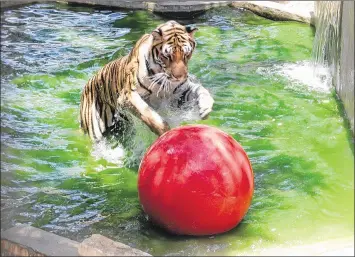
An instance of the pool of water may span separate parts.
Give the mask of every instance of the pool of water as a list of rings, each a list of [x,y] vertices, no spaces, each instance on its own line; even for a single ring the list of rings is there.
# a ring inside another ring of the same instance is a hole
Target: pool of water
[[[107,10],[57,4],[35,4],[1,12],[1,222],[3,230],[17,224],[29,224],[80,241],[96,232],[155,255],[207,255],[253,253],[270,246],[290,246],[334,238],[354,235],[354,160],[353,143],[348,125],[343,116],[343,110],[329,86],[331,79],[326,71],[319,69],[317,75],[312,71],[311,56],[314,32],[309,25],[293,22],[274,22],[242,10],[223,8],[213,10],[187,23],[196,25],[199,29],[196,35],[197,47],[189,66],[190,72],[198,77],[205,87],[209,89],[215,100],[214,110],[207,121],[181,119],[181,123],[201,123],[215,126],[227,132],[242,144],[250,159],[255,173],[255,190],[251,208],[239,226],[227,233],[208,237],[173,236],[150,225],[140,207],[137,191],[137,173],[139,162],[146,149],[157,138],[142,124],[136,121],[137,131],[129,150],[118,146],[113,148],[104,143],[95,146],[79,129],[79,111],[80,93],[85,83],[102,65],[128,52],[136,40],[145,32],[149,32],[166,19],[145,11]],[[189,117],[188,113],[180,117]]]

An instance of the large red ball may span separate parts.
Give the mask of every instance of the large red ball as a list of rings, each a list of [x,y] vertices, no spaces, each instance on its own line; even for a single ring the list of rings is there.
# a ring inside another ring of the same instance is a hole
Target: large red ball
[[[139,168],[138,185],[139,199],[145,212],[153,222],[176,234],[195,235],[210,235],[225,232],[235,227],[242,219],[247,212],[252,200],[254,185],[253,171],[247,155],[240,144],[227,134],[216,128],[204,125],[190,125],[172,129],[161,136],[148,150],[143,158]]]

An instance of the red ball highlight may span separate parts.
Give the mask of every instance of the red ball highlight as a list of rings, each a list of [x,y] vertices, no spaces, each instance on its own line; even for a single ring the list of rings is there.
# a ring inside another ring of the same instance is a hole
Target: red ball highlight
[[[226,133],[216,128],[204,125],[191,125],[175,128],[165,133],[155,141],[146,153],[141,162],[138,177],[138,188],[139,198],[143,209],[153,222],[175,234],[190,235],[211,235],[225,232],[237,226],[249,209],[254,191],[254,179],[251,165],[246,153],[240,144]]]

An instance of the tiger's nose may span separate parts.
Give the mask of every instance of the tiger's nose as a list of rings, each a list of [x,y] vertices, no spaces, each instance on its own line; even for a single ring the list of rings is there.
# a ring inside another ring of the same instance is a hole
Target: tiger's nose
[[[185,79],[187,76],[187,71],[186,67],[180,67],[176,69],[174,69],[172,70],[171,74],[174,79],[179,80]]]
[[[172,74],[172,78],[175,80],[181,80],[185,78],[187,76],[185,75],[181,73],[182,74]]]

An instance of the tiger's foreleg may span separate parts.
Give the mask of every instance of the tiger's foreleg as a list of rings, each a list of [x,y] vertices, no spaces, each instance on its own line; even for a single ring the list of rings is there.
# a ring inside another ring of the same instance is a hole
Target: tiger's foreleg
[[[197,101],[197,102],[199,109],[199,114],[201,119],[207,119],[209,114],[212,110],[213,105],[214,101],[208,90],[201,85],[198,81],[193,81],[190,77],[187,82],[185,84],[181,89],[182,92],[180,98],[180,102],[184,103],[186,102]]]
[[[201,86],[197,88],[195,93],[197,97],[197,100],[199,108],[199,114],[201,118],[203,120],[208,118],[209,114],[212,110],[213,105],[214,103],[214,101],[208,90]]]
[[[146,103],[136,91],[131,91],[127,96],[127,98],[130,104],[129,105],[129,109],[130,109],[132,113],[142,120],[151,130],[152,131],[158,135],[162,135],[162,134],[170,129],[170,128],[167,122],[155,111]]]

